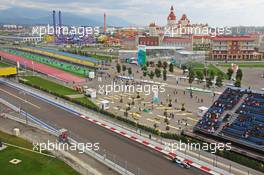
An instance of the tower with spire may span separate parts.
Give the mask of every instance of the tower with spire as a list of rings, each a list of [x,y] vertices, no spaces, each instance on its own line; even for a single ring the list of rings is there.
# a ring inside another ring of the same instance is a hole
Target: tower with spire
[[[171,6],[169,16],[168,14],[167,21],[167,25],[171,27],[176,26],[177,22],[176,21],[176,15],[175,15],[173,6]]]

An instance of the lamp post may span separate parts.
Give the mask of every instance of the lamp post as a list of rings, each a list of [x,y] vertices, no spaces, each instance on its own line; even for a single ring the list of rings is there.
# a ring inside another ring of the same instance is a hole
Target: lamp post
[[[26,96],[26,92],[24,91],[20,91],[19,94],[23,94],[24,97],[23,102],[24,104],[25,102],[25,112],[24,110],[26,119],[26,123],[28,126],[28,119],[26,109],[26,102],[27,104]],[[21,106],[20,109],[21,111]]]

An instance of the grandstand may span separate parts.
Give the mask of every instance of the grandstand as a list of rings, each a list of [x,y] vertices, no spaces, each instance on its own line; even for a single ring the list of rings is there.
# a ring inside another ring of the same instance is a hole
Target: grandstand
[[[72,63],[78,64],[84,66],[86,66],[94,68],[100,68],[100,65],[97,63],[93,61],[89,60],[88,61],[89,57],[86,58],[88,59],[81,59],[77,57],[73,54],[70,54],[68,55],[67,53],[61,54],[61,52],[54,51],[52,52],[46,51],[42,49],[32,48],[19,48],[19,50],[32,53],[41,55],[46,56],[57,59],[62,61],[66,61]],[[74,57],[71,57],[70,55],[74,55]]]
[[[36,49],[45,51],[57,54],[66,56],[82,60],[84,60],[96,63],[97,64],[99,64],[99,61],[95,58],[84,56],[73,54],[65,52],[58,51],[53,49],[43,48],[34,48]],[[33,47],[32,49],[34,49]]]
[[[11,54],[7,52],[0,50],[0,57],[1,57],[5,60],[7,60],[14,63],[19,63],[20,65],[30,69],[32,69],[36,71],[51,77],[58,79],[67,83],[74,83],[72,84],[78,83],[82,83],[86,82],[85,78],[82,78],[78,76],[73,75],[64,71],[36,62],[31,60],[29,60],[23,57]]]
[[[29,53],[25,52],[23,52],[11,49],[1,49],[8,53],[23,57],[27,59],[51,66],[68,72],[83,76],[87,76],[88,75],[90,70],[83,66],[81,66],[65,62],[60,61],[55,59],[53,59],[46,57]]]
[[[255,149],[258,149],[264,151],[264,96],[263,92],[258,92],[247,89],[235,88],[227,88],[219,97],[208,110],[204,115],[197,123],[193,131],[199,131],[204,133],[209,134],[239,143]]]

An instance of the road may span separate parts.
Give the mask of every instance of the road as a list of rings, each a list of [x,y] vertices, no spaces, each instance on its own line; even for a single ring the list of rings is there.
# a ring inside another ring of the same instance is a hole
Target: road
[[[27,94],[21,93],[15,89],[0,83],[0,97],[18,107],[20,106],[23,110],[33,115],[43,121],[47,121],[51,124],[66,128],[73,133],[77,135],[82,139],[100,143],[100,149],[104,149],[117,157],[127,161],[127,167],[131,166],[139,168],[143,172],[138,174],[145,175],[204,175],[208,174],[200,171],[200,170],[193,168],[187,170],[179,167],[158,153],[150,150],[143,146],[121,137],[99,126],[93,124],[88,121],[77,116],[73,114],[51,105],[48,103],[40,100]]]

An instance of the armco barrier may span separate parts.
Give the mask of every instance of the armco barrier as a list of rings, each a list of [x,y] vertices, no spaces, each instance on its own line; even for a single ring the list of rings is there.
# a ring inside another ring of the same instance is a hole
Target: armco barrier
[[[60,104],[52,99],[40,95],[33,92],[28,92],[28,93],[37,98],[45,101],[56,106],[74,114],[102,127],[103,127],[111,131],[129,139],[133,141],[141,144],[147,147],[163,154],[171,158],[177,158],[188,163],[192,166],[210,174],[215,175],[229,175],[233,174],[218,168],[213,166],[205,162],[203,162],[189,156],[185,158],[184,157],[181,152],[176,154],[176,153],[165,150],[164,146],[157,143],[150,142],[150,141],[139,136],[135,136],[135,134],[130,134],[130,132],[122,130],[119,129],[114,126],[111,126],[105,123],[91,118],[82,114],[75,109],[65,106],[67,105]],[[27,89],[23,87],[13,83],[9,81],[2,80],[3,83],[4,81],[8,85],[19,90],[29,91]]]
[[[33,127],[38,128],[47,132],[57,137],[59,136],[59,129],[57,129],[49,125],[30,114],[23,111],[16,107],[10,103],[0,98],[0,102],[16,111],[20,111],[21,115],[22,115],[26,117],[26,119],[17,118],[12,116],[6,115],[6,117],[12,120],[26,124]],[[110,160],[103,156],[99,154],[94,151],[85,151],[86,154],[90,156],[107,166],[111,168],[117,172],[123,175],[135,175],[135,174],[116,164]],[[69,138],[69,142],[72,144],[73,143],[78,143],[77,141],[71,138]]]

